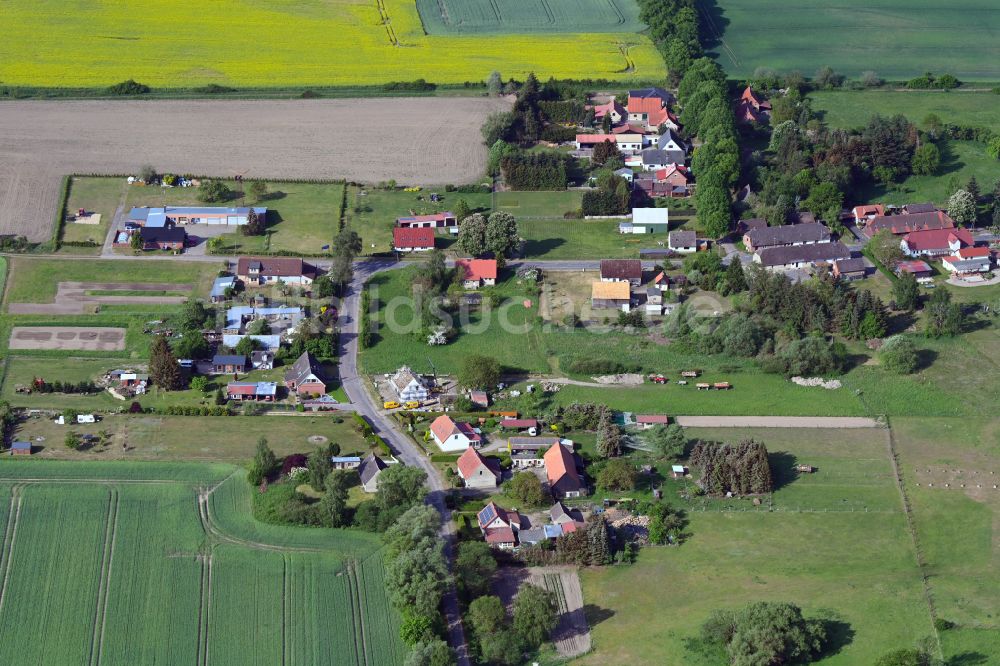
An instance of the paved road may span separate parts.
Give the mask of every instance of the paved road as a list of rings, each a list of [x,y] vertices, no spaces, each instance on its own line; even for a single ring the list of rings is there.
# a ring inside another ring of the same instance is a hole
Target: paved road
[[[340,340],[342,345],[339,368],[341,382],[356,411],[368,419],[377,433],[385,439],[399,459],[406,464],[423,469],[427,474],[430,492],[426,501],[440,513],[442,520],[441,536],[444,542],[446,557],[453,560],[456,535],[456,527],[445,504],[445,489],[442,479],[428,458],[407,435],[399,431],[394,424],[376,405],[366,385],[368,380],[357,371],[358,331],[360,296],[366,281],[374,274],[394,267],[394,261],[364,261],[356,266],[354,278],[342,303],[341,329]],[[466,642],[456,592],[453,586],[449,586],[443,600],[444,615],[448,628],[450,646],[456,651],[458,666],[469,666]]]
[[[753,416],[676,416],[676,422],[680,425],[686,427],[749,427],[772,428],[834,428],[838,429],[877,428],[882,426],[877,420],[863,417],[807,417]]]

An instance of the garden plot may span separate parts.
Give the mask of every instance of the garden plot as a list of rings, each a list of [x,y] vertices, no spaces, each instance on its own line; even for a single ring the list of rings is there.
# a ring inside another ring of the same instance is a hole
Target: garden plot
[[[20,350],[75,350],[98,351],[114,351],[125,350],[125,328],[95,327],[19,326],[12,329],[9,348]]]
[[[497,592],[506,605],[510,606],[521,585],[530,584],[543,588],[554,595],[559,610],[558,623],[551,636],[552,641],[560,656],[564,658],[572,658],[589,652],[591,648],[590,628],[584,612],[583,595],[576,567],[560,566],[536,567],[525,569],[508,567],[503,569],[497,582]]]
[[[59,282],[54,302],[45,304],[33,303],[11,303],[8,308],[10,314],[83,314],[95,305],[106,304],[135,304],[180,305],[186,300],[186,296],[167,296],[161,294],[174,292],[185,293],[191,292],[195,287],[190,284],[133,283],[64,282]],[[143,296],[141,292],[149,292],[156,295]],[[25,348],[47,348],[45,347],[21,347]],[[114,295],[118,291],[124,295]]]

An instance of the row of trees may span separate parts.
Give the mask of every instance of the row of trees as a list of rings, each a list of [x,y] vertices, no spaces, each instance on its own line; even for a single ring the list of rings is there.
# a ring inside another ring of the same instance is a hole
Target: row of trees
[[[694,199],[699,222],[707,236],[716,238],[728,233],[731,220],[731,190],[738,182],[740,175],[740,155],[735,120],[729,99],[725,72],[710,58],[699,58],[688,67],[678,87],[678,94],[684,105],[681,120],[689,135],[697,135],[703,144],[693,152],[691,167],[698,183]]]
[[[766,448],[763,443],[752,439],[744,439],[734,444],[700,441],[695,444],[689,459],[690,464],[701,468],[702,476],[701,481],[704,491],[713,495],[722,495],[730,492],[736,495],[759,494],[768,493],[773,490],[773,482]]]
[[[565,189],[568,182],[568,173],[567,160],[563,155],[551,152],[533,153],[518,151],[506,155],[500,159],[500,170],[503,176],[505,184],[513,190],[552,191]]]
[[[694,62],[703,55],[698,14],[695,0],[638,0],[640,11],[640,20],[649,26],[649,33],[665,61],[671,82],[676,84]]]

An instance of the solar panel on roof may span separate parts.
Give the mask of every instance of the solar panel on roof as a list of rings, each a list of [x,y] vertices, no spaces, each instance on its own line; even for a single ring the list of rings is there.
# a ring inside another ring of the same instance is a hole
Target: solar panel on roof
[[[479,515],[480,522],[485,525],[494,520],[497,516],[495,511],[492,505],[488,505],[482,509]]]

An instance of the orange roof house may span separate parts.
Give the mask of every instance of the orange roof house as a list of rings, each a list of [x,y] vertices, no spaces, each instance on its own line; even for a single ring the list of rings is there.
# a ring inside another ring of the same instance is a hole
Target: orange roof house
[[[456,270],[461,271],[463,276],[464,286],[467,288],[477,288],[484,285],[489,286],[495,285],[498,271],[497,267],[497,263],[495,259],[458,259],[455,263]]]
[[[496,469],[474,448],[470,447],[460,456],[456,463],[459,475],[467,488],[496,488],[498,481],[499,475]]]
[[[586,494],[586,489],[579,475],[573,453],[564,445],[556,443],[546,451],[543,457],[543,461],[551,494],[557,498],[570,497],[579,497]]]

